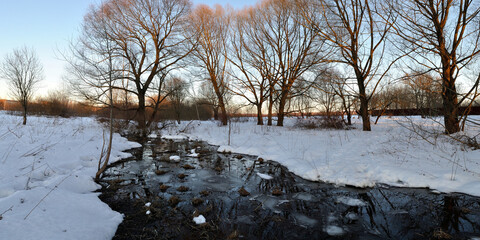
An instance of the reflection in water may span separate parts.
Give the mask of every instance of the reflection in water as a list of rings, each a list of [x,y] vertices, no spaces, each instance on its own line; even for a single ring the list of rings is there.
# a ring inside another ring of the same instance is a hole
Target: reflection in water
[[[199,142],[177,141],[167,141],[163,142],[155,140],[134,151],[135,157],[113,165],[107,171],[101,183],[104,187],[101,198],[114,209],[125,214],[125,220],[117,229],[116,239],[197,239],[201,238],[220,239],[329,239],[431,239],[445,237],[456,239],[468,239],[480,235],[480,213],[479,198],[457,194],[433,194],[424,189],[390,188],[386,186],[366,189],[339,187],[329,184],[306,181],[291,173],[285,168],[274,162],[259,163],[254,156],[231,154],[220,154],[215,151],[215,147]],[[198,227],[191,219],[197,214],[201,214],[207,218],[207,224]],[[179,155],[183,159],[178,163],[169,161],[169,155]],[[251,194],[242,197],[238,191],[242,187]],[[193,150],[200,154],[198,158],[186,156]],[[269,174],[274,179],[263,179],[257,173]],[[188,186],[188,191],[182,193],[178,190],[182,186]],[[145,207],[146,202],[152,202],[151,207]],[[188,163],[192,168],[181,168]],[[147,210],[152,211],[150,215],[144,214]]]

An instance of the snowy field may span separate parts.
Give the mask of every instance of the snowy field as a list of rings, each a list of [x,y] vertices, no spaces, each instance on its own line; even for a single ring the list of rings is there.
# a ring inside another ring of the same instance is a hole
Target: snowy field
[[[100,150],[103,141],[102,133],[104,128],[91,118],[64,118],[29,117],[26,126],[20,125],[21,117],[7,115],[0,111],[0,239],[111,239],[115,233],[117,227],[123,218],[121,214],[113,211],[97,197],[99,193],[92,193],[100,187],[92,180],[96,172]],[[128,141],[115,133],[112,153],[113,161],[129,156],[121,151],[140,145]]]
[[[297,119],[287,119],[285,127],[265,126],[256,126],[254,119],[247,122],[232,122],[230,130],[230,145],[228,145],[228,127],[220,127],[217,122],[185,122],[178,126],[168,128],[161,133],[171,138],[187,137],[206,141],[212,144],[220,146],[219,151],[228,151],[256,155],[264,159],[277,161],[299,176],[311,180],[319,180],[340,185],[351,185],[361,187],[367,187],[382,183],[395,186],[408,187],[427,187],[435,191],[446,192],[460,192],[480,197],[480,150],[472,150],[442,134],[426,134],[423,130],[430,132],[442,132],[442,127],[433,120],[416,117],[394,117],[390,118],[381,118],[377,125],[372,125],[372,132],[361,132],[361,121],[356,119],[354,124],[357,129],[347,130],[325,130],[317,129],[309,130],[295,127]],[[467,125],[467,135],[474,136],[479,133],[480,129]]]

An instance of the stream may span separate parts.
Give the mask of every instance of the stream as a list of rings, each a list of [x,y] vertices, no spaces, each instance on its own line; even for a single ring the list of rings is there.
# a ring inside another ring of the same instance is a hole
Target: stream
[[[119,225],[114,239],[473,239],[480,239],[480,198],[462,194],[439,194],[426,189],[400,188],[381,185],[371,188],[339,187],[332,184],[304,180],[274,161],[265,161],[254,156],[217,152],[217,147],[198,141],[150,139],[143,147],[129,150],[133,156],[115,163],[108,168],[99,182],[102,186],[100,198],[114,210],[124,214],[124,221]],[[207,220],[202,224],[196,224],[192,219],[201,215]]]

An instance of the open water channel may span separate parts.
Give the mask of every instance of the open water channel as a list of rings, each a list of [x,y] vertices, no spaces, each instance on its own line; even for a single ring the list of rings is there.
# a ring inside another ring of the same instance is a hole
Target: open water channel
[[[150,139],[140,148],[129,150],[134,156],[109,166],[100,183],[103,187],[100,198],[114,210],[124,214],[124,220],[117,230],[115,239],[480,239],[480,198],[459,194],[438,194],[426,189],[399,188],[384,186],[364,189],[349,187],[340,187],[327,183],[307,181],[295,175],[274,161],[265,161],[254,156],[217,152],[217,147],[199,141]],[[206,224],[196,224],[192,219],[201,215],[205,218]]]

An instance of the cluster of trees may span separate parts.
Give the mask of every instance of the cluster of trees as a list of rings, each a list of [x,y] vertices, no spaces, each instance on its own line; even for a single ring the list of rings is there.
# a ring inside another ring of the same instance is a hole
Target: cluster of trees
[[[370,131],[370,113],[372,109],[405,108],[442,108],[446,133],[458,133],[460,120],[465,114],[459,110],[461,105],[471,106],[478,95],[479,76],[475,69],[480,50],[480,4],[472,0],[261,0],[257,5],[240,10],[202,5],[194,7],[189,0],[106,0],[90,9],[85,16],[80,37],[71,43],[70,51],[64,55],[69,64],[70,81],[77,94],[97,104],[109,106],[111,110],[121,107],[113,102],[120,96],[125,99],[123,109],[135,111],[139,129],[145,131],[158,115],[159,105],[168,100],[176,110],[188,96],[194,97],[211,107],[213,113],[224,125],[228,125],[228,113],[234,103],[248,105],[256,109],[258,125],[264,124],[263,114],[268,115],[267,124],[271,125],[276,113],[278,126],[283,126],[285,116],[293,112],[307,114],[317,109],[327,112],[343,111],[349,123],[353,113],[357,113],[363,120],[363,130]],[[462,94],[457,89],[461,77],[468,83]],[[174,110],[179,120],[182,111]]]

